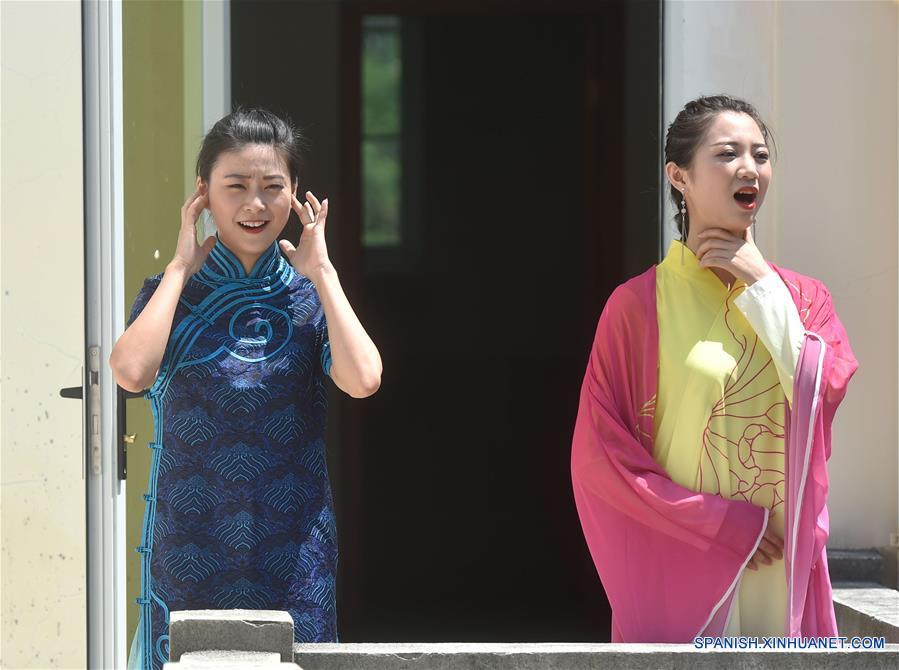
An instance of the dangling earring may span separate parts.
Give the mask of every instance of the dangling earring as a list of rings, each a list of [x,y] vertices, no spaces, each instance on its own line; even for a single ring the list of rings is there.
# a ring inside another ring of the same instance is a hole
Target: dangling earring
[[[682,221],[681,220],[682,235],[683,240],[685,243],[688,236],[688,228],[687,213],[685,197],[685,190],[682,193],[682,199],[680,207],[682,208],[680,210]]]

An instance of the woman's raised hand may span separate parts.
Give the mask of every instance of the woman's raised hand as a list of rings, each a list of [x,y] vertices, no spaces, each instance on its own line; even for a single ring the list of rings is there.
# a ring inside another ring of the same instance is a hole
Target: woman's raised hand
[[[197,242],[196,222],[201,212],[208,204],[208,196],[205,186],[199,186],[186,201],[181,209],[181,225],[175,254],[170,264],[174,264],[185,270],[188,277],[196,273],[202,266],[216,242],[216,237],[212,236],[204,241],[202,245]]]
[[[751,232],[748,228],[742,237],[722,228],[710,228],[698,233],[699,245],[695,254],[703,268],[719,268],[750,285],[772,272],[753,240]]]
[[[296,247],[290,242],[286,240],[280,240],[280,246],[296,271],[316,283],[321,273],[331,267],[325,240],[325,230],[328,211],[328,202],[327,198],[321,203],[310,191],[306,191],[306,202],[300,202],[294,194],[292,198],[292,207],[298,213],[303,229],[300,239]]]

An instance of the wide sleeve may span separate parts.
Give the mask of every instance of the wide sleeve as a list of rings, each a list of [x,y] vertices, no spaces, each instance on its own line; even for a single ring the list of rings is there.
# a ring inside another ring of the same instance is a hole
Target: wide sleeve
[[[849,381],[858,368],[858,362],[850,345],[847,333],[835,310],[831,294],[823,284],[815,282],[815,295],[812,299],[804,319],[806,330],[818,334],[826,344],[824,379],[826,386],[825,402],[834,409],[844,398]]]
[[[789,290],[803,323],[806,333],[795,373],[793,406],[786,416],[787,422],[785,485],[785,562],[789,592],[788,634],[806,636],[837,635],[825,546],[829,535],[829,517],[826,504],[829,490],[828,460],[832,450],[831,429],[836,410],[845,395],[849,381],[858,367],[845,330],[835,311],[831,294],[821,282],[775,266]]]
[[[792,405],[794,376],[805,334],[805,329],[798,310],[787,287],[777,273],[773,272],[745,289],[734,301],[760,339],[773,360],[780,382],[788,401]]]
[[[135,321],[146,306],[158,287],[161,281],[162,275],[157,275],[145,279],[143,284],[133,302],[126,324],[126,329]]]
[[[823,386],[822,391],[824,428],[826,432],[826,454],[830,456],[830,427],[837,408],[845,396],[849,381],[858,368],[858,362],[850,345],[847,333],[835,310],[831,294],[822,282],[779,268],[775,267],[789,290],[800,315],[805,330],[819,337],[825,344],[821,377]]]
[[[651,455],[652,411],[657,371],[658,338],[653,315],[646,317],[647,296],[631,291],[626,284],[611,296],[600,319],[583,382],[572,444],[572,477],[575,500],[585,538],[613,610],[614,632],[625,642],[687,642],[701,634],[719,635],[724,631],[730,603],[743,570],[759,543],[767,525],[767,513],[761,507],[687,489],[673,482]]]

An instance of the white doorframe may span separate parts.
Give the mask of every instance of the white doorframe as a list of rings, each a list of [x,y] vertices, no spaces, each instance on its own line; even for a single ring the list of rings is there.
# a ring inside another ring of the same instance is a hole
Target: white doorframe
[[[203,56],[202,73],[202,130],[204,134],[208,132],[216,121],[231,111],[232,102],[231,93],[230,24],[230,0],[224,0],[213,3],[204,2],[202,8],[202,52]],[[202,216],[202,239],[216,234],[217,230],[210,216]]]
[[[96,421],[89,414],[86,427],[87,567],[87,604],[88,668],[125,668],[128,654],[126,585],[125,482],[118,477],[117,387],[107,360],[118,335],[124,330],[124,237],[122,0],[84,0],[82,4],[83,22],[84,160],[85,274],[86,369],[90,370],[92,347],[98,347],[95,378],[88,376],[85,398],[89,397],[92,383],[100,389]],[[204,132],[231,108],[230,63],[230,1],[203,3],[203,114]],[[95,424],[97,450],[90,447]]]
[[[203,133],[208,132],[216,121],[231,111],[231,70],[230,47],[230,0],[211,3],[205,2],[202,9],[203,43]]]
[[[116,408],[116,385],[107,361],[116,337],[123,327],[123,137],[122,58],[122,6],[119,0],[84,0],[83,5],[85,242],[85,314],[87,351],[98,346],[95,377],[88,380],[85,398],[89,398],[91,383],[99,386],[98,417],[88,416],[86,439],[87,550],[88,664],[89,668],[125,668],[127,661],[125,595],[125,482],[118,479]],[[91,434],[96,434],[97,449],[91,447]],[[90,369],[91,362],[89,353],[85,369]]]

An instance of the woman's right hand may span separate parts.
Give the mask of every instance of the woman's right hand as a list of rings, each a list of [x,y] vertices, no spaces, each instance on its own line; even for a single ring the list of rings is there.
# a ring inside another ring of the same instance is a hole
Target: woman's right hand
[[[769,565],[775,560],[783,559],[783,541],[774,531],[770,524],[770,520],[773,515],[773,509],[769,513],[769,525],[766,529],[758,548],[749,561],[747,567],[753,570],[758,570],[758,564],[762,564]]]
[[[204,241],[202,245],[197,242],[196,222],[200,214],[208,204],[208,195],[205,185],[198,185],[197,189],[186,201],[181,209],[181,225],[175,254],[170,264],[177,266],[185,271],[188,278],[200,270],[216,242],[216,237],[212,236]]]

